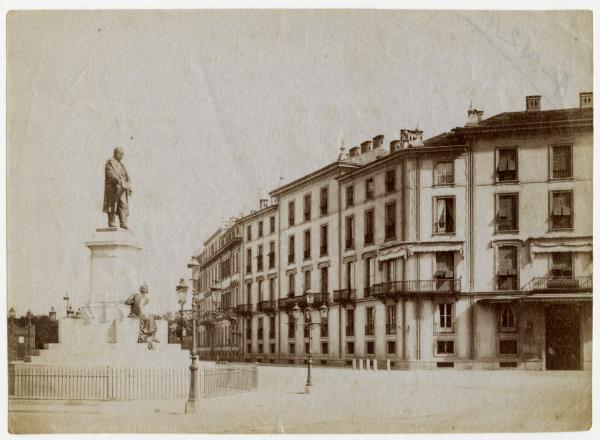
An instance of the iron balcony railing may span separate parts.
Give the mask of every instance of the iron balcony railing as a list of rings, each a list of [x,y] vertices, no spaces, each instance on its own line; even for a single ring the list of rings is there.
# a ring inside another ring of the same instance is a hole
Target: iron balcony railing
[[[436,279],[432,280],[409,280],[389,282],[376,284],[369,289],[371,294],[374,296],[391,296],[416,293],[445,293],[460,292],[461,279]]]
[[[355,301],[356,297],[356,289],[347,288],[345,289],[334,290],[333,293],[333,301],[337,303],[351,302]]]
[[[279,309],[291,309],[296,303],[302,309],[307,306],[307,294],[300,296],[294,296],[286,298],[282,298],[278,300]],[[328,292],[321,292],[319,293],[313,293],[313,302],[312,307],[317,308],[324,304],[328,304]]]
[[[240,315],[248,315],[252,314],[252,304],[238,304],[236,307],[236,313]]]
[[[539,292],[541,291],[550,292],[570,292],[574,293],[581,292],[591,292],[593,285],[593,276],[579,276],[577,277],[535,277],[525,286],[524,290]]]
[[[268,313],[275,312],[277,308],[277,302],[274,300],[266,300],[258,303],[258,310],[263,313]]]

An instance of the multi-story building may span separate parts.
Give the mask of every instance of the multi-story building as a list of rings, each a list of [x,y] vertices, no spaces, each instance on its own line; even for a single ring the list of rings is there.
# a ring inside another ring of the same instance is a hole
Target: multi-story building
[[[424,141],[420,130],[400,130],[400,139],[391,142],[389,151],[383,147],[382,135],[351,149],[348,156],[269,193],[279,201],[239,221],[245,239],[242,246],[243,286],[236,315],[244,320],[244,358],[294,363],[304,361],[309,348],[319,363],[350,365],[354,359],[366,359],[396,368],[493,368],[568,369],[591,368],[592,234],[592,94],[582,93],[580,108],[542,111],[540,96],[526,97],[526,111],[503,113],[483,120],[483,112],[470,108],[466,125]],[[306,309],[306,292],[313,293],[312,321],[321,323],[308,330],[290,314],[295,305]],[[324,304],[328,307],[327,320],[321,322],[318,307]],[[275,248],[274,267],[266,267],[264,255],[271,257]]]
[[[204,249],[196,258],[199,264],[195,270],[196,276],[192,274],[194,281],[194,297],[201,317],[198,328],[198,338],[200,355],[205,358],[220,359],[238,358],[240,354],[240,324],[235,316],[237,301],[240,296],[241,234],[241,228],[237,222],[232,221],[227,225],[217,230],[209,239],[204,242]]]
[[[280,352],[277,348],[279,336],[277,330],[277,294],[279,282],[278,266],[279,244],[277,199],[273,198],[270,205],[268,199],[260,199],[260,209],[237,220],[243,237],[242,252],[242,277],[243,283],[238,300],[236,312],[243,323],[242,330],[243,348],[245,357],[249,358],[258,356],[264,359],[272,359]]]

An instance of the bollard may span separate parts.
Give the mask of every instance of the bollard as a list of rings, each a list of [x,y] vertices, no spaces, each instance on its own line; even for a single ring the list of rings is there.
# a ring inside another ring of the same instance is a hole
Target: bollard
[[[371,367],[370,362],[371,364],[371,360],[367,358],[366,360],[365,358],[366,366],[366,371],[370,371]]]
[[[391,363],[390,359],[387,359],[386,362],[386,366],[388,371],[392,370],[391,369]]]
[[[362,362],[363,360],[362,359],[358,359],[359,369],[361,372],[363,369],[363,362]]]
[[[355,370],[356,370],[357,367],[356,362],[356,358],[353,358],[352,361],[352,369]]]
[[[373,371],[378,371],[378,362],[375,358],[373,361]]]

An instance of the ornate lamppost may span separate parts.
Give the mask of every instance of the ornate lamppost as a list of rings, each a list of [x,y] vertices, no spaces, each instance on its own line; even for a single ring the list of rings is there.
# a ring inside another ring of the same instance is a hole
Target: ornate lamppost
[[[193,330],[192,337],[191,363],[189,367],[190,371],[190,388],[188,398],[185,407],[185,413],[196,413],[196,407],[197,381],[198,362],[196,336],[196,332]],[[187,294],[189,287],[182,278],[176,287],[176,290],[179,304],[181,304],[182,319],[184,314],[183,306],[187,299]],[[192,308],[191,312],[192,318],[192,328],[195,329],[195,324],[197,310],[196,309],[196,303],[192,298]]]
[[[189,287],[185,282],[184,278],[181,278],[177,286],[176,285],[176,289],[178,296],[178,302],[180,306],[180,318],[179,322],[180,328],[180,343],[183,348],[184,343],[185,329],[184,309],[184,305],[187,300],[187,291]]]
[[[313,322],[312,318],[311,307],[314,301],[314,294],[308,291],[305,296],[307,305],[303,312],[304,312],[304,323],[295,325],[300,325],[308,329],[309,335],[309,347],[307,365],[307,381],[305,387],[305,393],[309,393],[312,385],[311,371],[312,367],[312,326],[320,326],[322,322]],[[300,317],[301,310],[297,303],[296,303],[292,309],[292,313],[295,321],[297,323]],[[321,320],[326,319],[328,314],[328,308],[324,303],[319,309]]]

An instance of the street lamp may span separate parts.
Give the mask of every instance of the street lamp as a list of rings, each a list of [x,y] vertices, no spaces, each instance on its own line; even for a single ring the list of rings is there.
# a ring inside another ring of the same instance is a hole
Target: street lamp
[[[180,306],[180,325],[181,329],[180,336],[180,342],[183,348],[184,342],[184,322],[185,324],[184,316],[184,312],[183,308],[187,300],[187,296],[188,286],[185,282],[184,278],[181,278],[177,286],[176,285],[176,290],[178,298],[178,302]]]
[[[304,310],[304,315],[305,319],[303,324],[303,327],[308,329],[309,335],[307,370],[307,381],[305,387],[305,393],[309,393],[312,385],[311,371],[313,362],[312,359],[312,325],[321,325],[321,322],[313,322],[312,317],[311,308],[314,301],[314,294],[308,291],[305,295],[307,307]],[[296,323],[297,323],[300,317],[301,310],[297,303],[296,303],[292,309],[292,314]],[[319,308],[320,319],[323,320],[327,318],[328,308],[324,303]]]
[[[69,303],[70,299],[67,292],[65,292],[65,296],[63,297],[63,301],[65,301],[65,307],[66,315],[67,319],[69,317],[69,313],[70,305]]]

